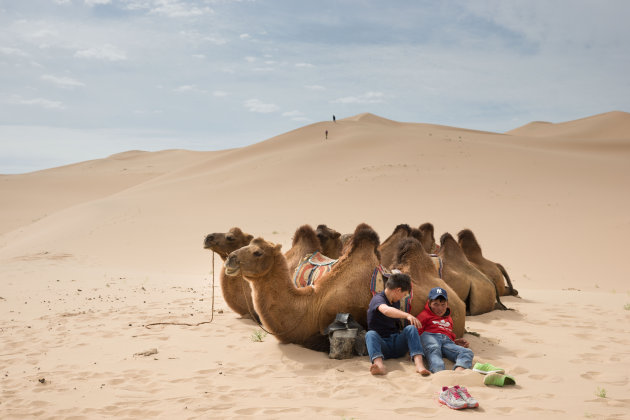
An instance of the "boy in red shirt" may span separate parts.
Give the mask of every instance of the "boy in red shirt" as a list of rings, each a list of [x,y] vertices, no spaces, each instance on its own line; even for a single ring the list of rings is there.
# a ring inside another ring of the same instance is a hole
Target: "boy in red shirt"
[[[472,369],[473,352],[469,348],[469,343],[463,338],[457,339],[453,331],[453,323],[448,305],[448,299],[446,290],[436,287],[429,292],[428,300],[423,311],[417,317],[423,326],[417,330],[421,336],[422,347],[429,366],[429,370],[434,373],[445,369],[443,357],[455,362],[454,370]]]

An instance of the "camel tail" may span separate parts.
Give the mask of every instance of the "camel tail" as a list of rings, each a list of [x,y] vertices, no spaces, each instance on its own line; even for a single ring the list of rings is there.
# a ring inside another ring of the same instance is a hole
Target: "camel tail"
[[[510,278],[507,272],[504,267],[500,264],[496,263],[497,266],[502,273],[506,281],[508,286],[507,286],[511,296],[518,296],[518,290],[514,289]]]
[[[319,333],[308,338],[304,341],[303,346],[308,349],[316,351],[330,353],[330,341],[327,335],[323,335]]]

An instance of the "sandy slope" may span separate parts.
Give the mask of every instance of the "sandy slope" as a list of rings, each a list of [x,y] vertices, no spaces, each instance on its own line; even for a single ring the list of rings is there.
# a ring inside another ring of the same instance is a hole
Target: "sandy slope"
[[[215,152],[168,151],[123,153],[103,159],[28,174],[0,176],[0,335],[1,415],[6,418],[31,418],[36,414],[53,418],[149,418],[280,417],[377,418],[389,414],[383,407],[385,395],[394,395],[395,413],[404,416],[462,415],[439,406],[435,398],[441,384],[466,384],[481,403],[480,412],[513,417],[626,418],[629,408],[630,339],[628,335],[630,294],[626,239],[630,233],[630,165],[630,114],[615,112],[559,124],[535,123],[501,134],[425,124],[401,123],[366,114],[332,122],[316,123],[245,148]],[[256,326],[230,312],[217,291],[213,324],[143,328],[146,323],[168,320],[197,323],[211,318],[210,254],[201,247],[204,234],[236,226],[287,247],[298,225],[325,223],[342,232],[352,231],[359,222],[368,222],[385,239],[398,223],[420,224],[434,222],[438,235],[468,227],[475,232],[487,257],[505,264],[524,299],[505,298],[512,311],[467,318],[467,328],[482,335],[469,337],[478,360],[500,364],[518,377],[516,388],[485,388],[480,374],[443,372],[426,380],[413,376],[411,365],[402,360],[388,362],[391,373],[383,379],[369,376],[367,358],[339,361],[266,337],[261,344],[249,339]],[[153,357],[133,356],[151,347],[159,350]],[[594,396],[598,389],[606,389],[607,398]]]

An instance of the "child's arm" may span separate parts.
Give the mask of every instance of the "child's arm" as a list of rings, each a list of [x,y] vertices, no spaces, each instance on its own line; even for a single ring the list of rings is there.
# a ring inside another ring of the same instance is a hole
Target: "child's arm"
[[[410,314],[385,304],[381,304],[377,309],[384,315],[390,318],[401,319],[406,319],[409,323],[417,328],[421,328],[421,323],[417,318]]]

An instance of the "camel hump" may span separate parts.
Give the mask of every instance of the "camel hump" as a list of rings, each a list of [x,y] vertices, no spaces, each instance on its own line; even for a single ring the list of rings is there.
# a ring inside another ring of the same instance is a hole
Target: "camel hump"
[[[319,240],[316,233],[310,225],[306,224],[299,227],[296,231],[294,235],[292,244],[295,245],[301,240],[305,239],[313,243],[318,242]]]
[[[470,253],[476,253],[481,254],[481,248],[473,232],[469,229],[462,229],[458,234],[458,242],[467,255]]]
[[[425,252],[425,251],[420,241],[413,237],[409,237],[404,239],[399,242],[396,257],[396,264],[400,264],[407,260],[408,256],[416,252]]]
[[[432,235],[434,235],[434,227],[432,223],[426,222],[428,223],[423,223],[423,224],[419,226],[419,230],[423,232],[424,233],[429,233]]]
[[[377,249],[380,244],[380,240],[378,235],[368,224],[362,223],[357,226],[353,235],[350,249],[350,253],[354,252],[358,248],[366,244],[368,244],[374,247],[374,252],[376,253],[380,261],[380,256]]]
[[[401,231],[403,231],[408,234],[406,235],[411,235],[412,230],[410,226],[407,224],[400,224],[396,226],[393,232],[393,234],[395,234]]]

